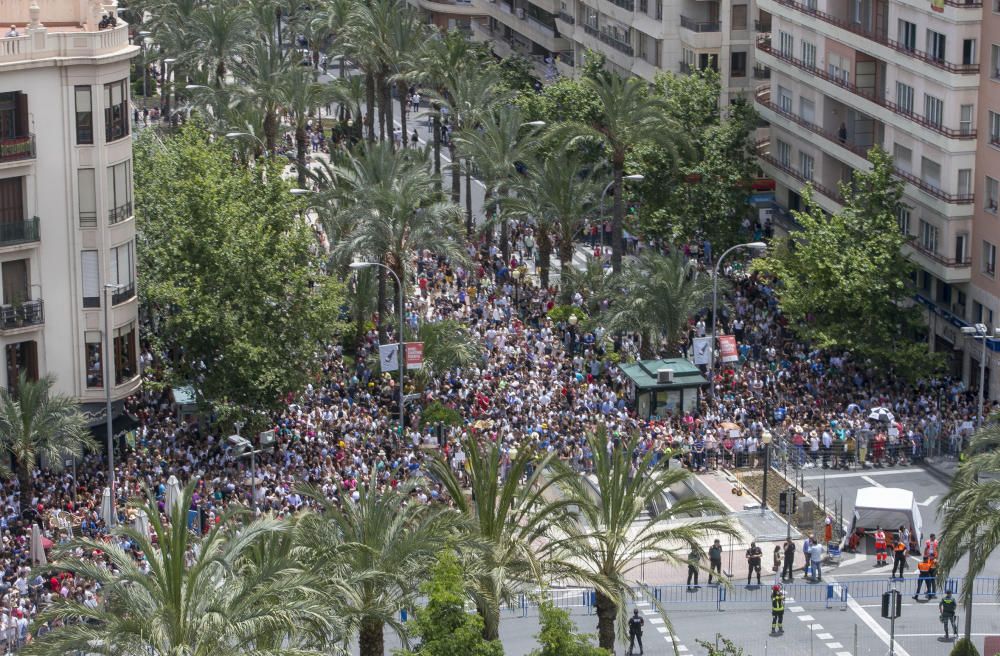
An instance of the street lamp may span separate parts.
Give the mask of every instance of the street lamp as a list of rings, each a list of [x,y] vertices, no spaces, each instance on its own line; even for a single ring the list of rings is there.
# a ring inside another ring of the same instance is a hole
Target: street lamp
[[[164,114],[169,123],[170,113],[170,109],[169,72],[168,67],[176,62],[176,58],[166,58],[164,62],[163,79],[161,89],[162,100],[164,101]]]
[[[600,205],[599,216],[603,223],[605,210],[604,209],[604,200],[607,193],[612,187],[615,184],[613,179],[604,189],[600,197]],[[644,180],[644,175],[640,174],[632,174],[623,176],[622,181],[640,181]],[[604,246],[604,235],[603,226],[602,224],[601,233],[601,245]]]
[[[149,66],[146,57],[147,38],[151,35],[151,31],[141,31],[137,33],[140,38],[140,44],[144,71],[143,72],[143,104],[144,110],[148,105],[148,76]]]
[[[113,283],[105,283],[104,288],[104,350],[103,357],[105,361],[105,378],[104,383],[106,407],[106,435],[108,455],[108,482],[110,493],[110,527],[114,526],[116,522],[115,499],[115,477],[113,443],[111,387],[112,381],[110,334],[109,307],[111,303],[109,294],[112,290],[117,291],[123,289],[124,285]]]
[[[349,267],[356,270],[372,267],[380,267],[391,273],[397,284],[399,308],[399,327],[397,361],[399,369],[399,436],[402,440],[404,425],[404,372],[405,358],[403,337],[404,323],[403,286],[400,278],[394,270],[382,263],[366,261],[352,262]]]
[[[717,300],[718,282],[720,267],[722,262],[728,254],[735,250],[743,248],[748,248],[754,251],[761,251],[766,249],[767,245],[763,242],[750,242],[733,246],[726,250],[719,258],[716,263],[714,271],[711,340],[709,351],[709,364],[708,368],[710,384],[710,393],[712,398],[715,399],[715,388],[712,382],[715,360],[717,313]]]
[[[761,508],[761,516],[765,514],[767,507],[768,477],[768,471],[770,467],[770,448],[773,438],[771,432],[766,430],[761,434],[761,440],[763,445],[764,457],[764,465],[762,489]]]
[[[962,334],[978,339],[982,339],[982,349],[980,361],[980,375],[978,395],[977,429],[982,426],[983,420],[984,401],[985,389],[984,391],[987,350],[987,338],[993,335],[1000,333],[1000,329],[994,329],[992,334],[986,325],[982,323],[977,323],[972,326],[961,327]]]
[[[289,193],[294,196],[300,196],[313,195],[317,193],[316,191],[308,189],[297,188],[289,189]]]
[[[255,517],[258,511],[256,489],[256,477],[255,456],[257,451],[249,440],[240,435],[240,431],[246,423],[242,421],[237,421],[233,423],[237,433],[228,437],[229,443],[238,449],[244,450],[250,448],[249,453],[240,453],[239,458],[249,454],[251,461],[251,483],[252,497],[251,504],[253,511]]]

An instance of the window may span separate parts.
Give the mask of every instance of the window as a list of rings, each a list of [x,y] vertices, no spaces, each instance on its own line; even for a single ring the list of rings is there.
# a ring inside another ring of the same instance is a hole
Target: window
[[[893,157],[895,166],[901,170],[908,173],[912,171],[912,150],[897,143],[893,147]]]
[[[914,92],[912,87],[901,82],[896,82],[896,92],[897,104],[900,110],[905,113],[913,114]]]
[[[943,120],[944,105],[942,100],[928,94],[924,94],[924,115],[927,122],[931,125],[941,127]]]
[[[778,98],[779,102],[778,104],[781,111],[787,113],[792,113],[792,103],[793,103],[791,91],[779,85],[778,88]]]
[[[126,160],[115,165],[108,167],[107,171],[108,177],[108,186],[107,195],[109,207],[109,224],[114,224],[129,218],[132,214],[131,164],[131,160]]]
[[[992,111],[989,112],[990,136],[991,142],[995,145],[1000,145],[1000,114]]]
[[[790,57],[794,57],[794,39],[791,34],[782,31],[779,34],[780,51],[783,56]]]
[[[732,9],[731,30],[747,30],[747,4],[733,4]]]
[[[714,53],[700,53],[697,55],[698,59],[698,69],[710,69],[717,72],[718,70],[718,54]]]
[[[945,60],[946,41],[945,35],[932,30],[927,30],[927,53],[930,58],[941,63]]]
[[[898,22],[898,40],[900,45],[904,48],[910,50],[915,50],[916,46],[916,26],[914,23],[900,19]]]
[[[90,86],[75,86],[76,137],[76,143],[80,145],[93,144],[93,123],[92,94]]]
[[[996,272],[996,246],[987,241],[984,240],[982,246],[982,270],[984,274],[990,277],[994,277]]]
[[[940,163],[922,156],[921,167],[921,178],[924,182],[937,189],[941,189],[941,168]]]
[[[991,63],[990,74],[993,79],[1000,81],[1000,46],[994,44],[991,47]]]
[[[1000,199],[1000,183],[997,179],[987,176],[985,180],[985,194],[984,209],[993,214],[997,214],[998,206],[998,199]]]
[[[973,129],[974,106],[970,104],[964,104],[960,106],[960,132],[966,135],[971,134]]]
[[[640,0],[638,4],[639,8],[639,11],[647,15],[649,14],[648,0]],[[565,12],[565,2],[563,8]]]
[[[799,155],[799,164],[801,176],[806,180],[812,180],[814,172],[814,158],[806,153],[800,152]]]
[[[85,338],[86,383],[86,388],[103,388],[104,372],[104,364],[102,360],[103,343],[102,336],[100,331],[85,331]]]
[[[901,234],[906,235],[910,235],[911,217],[911,212],[910,208],[904,206],[900,206],[897,217],[898,226]]]
[[[791,149],[789,144],[783,141],[779,140],[777,142],[777,158],[780,164],[788,167],[790,160],[790,155]]]
[[[958,188],[957,192],[960,197],[968,197],[972,195],[972,169],[960,169],[957,174]]]
[[[655,9],[655,18],[658,20],[662,20],[663,16],[663,4],[662,0],[656,0]]]
[[[922,248],[926,251],[932,253],[937,253],[938,233],[938,228],[922,219],[920,222],[920,240]]]
[[[78,203],[79,207],[78,211],[79,223],[81,227],[96,227],[97,223],[96,190],[95,169],[78,169]]]
[[[976,39],[963,39],[962,61],[963,65],[975,65],[976,63],[977,46]]]
[[[104,85],[105,93],[105,121],[106,141],[110,142],[128,136],[130,123],[127,104],[128,100],[127,79]]]
[[[136,358],[135,331],[135,324],[132,322],[114,331],[114,356],[115,384],[119,385],[137,375]]]
[[[852,19],[854,23],[861,24],[862,22],[863,15],[862,10],[862,6],[863,0],[853,0],[852,4]]]
[[[741,78],[746,76],[747,72],[747,52],[731,52],[731,77]]]
[[[954,258],[956,263],[963,263],[967,262],[968,258],[967,248],[968,238],[969,237],[967,233],[958,233],[955,238],[955,249]]]
[[[113,293],[112,305],[116,305],[133,297],[135,288],[134,281],[134,243],[130,241],[117,247],[112,248],[110,252],[110,258],[109,277],[112,284],[120,285],[122,288]]]
[[[802,41],[802,60],[805,65],[810,68],[815,68],[816,60],[816,46],[810,42]]]
[[[806,122],[811,123],[815,123],[815,106],[813,102],[805,98],[800,96],[800,117]]]
[[[98,251],[94,250],[89,250],[81,252],[83,295],[83,308],[95,308],[100,307],[100,276],[99,271],[100,267],[99,260]]]

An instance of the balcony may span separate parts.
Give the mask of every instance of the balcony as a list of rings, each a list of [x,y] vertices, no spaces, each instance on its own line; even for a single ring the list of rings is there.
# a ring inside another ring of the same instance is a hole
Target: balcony
[[[801,182],[803,186],[808,185],[829,199],[842,206],[844,201],[839,192],[823,185],[812,179],[807,178],[798,171],[789,165],[781,162],[776,158],[766,153],[758,153],[758,158],[766,162]]]
[[[697,33],[704,33],[721,32],[721,22],[717,21],[697,21],[688,17],[681,15],[680,20],[681,27]]]
[[[795,0],[772,0],[778,4],[790,8],[839,28],[888,47],[894,50],[951,73],[966,75],[979,74],[979,64],[956,64],[922,51],[917,50],[880,34],[862,29],[858,24],[840,19],[830,14],[811,7]]]
[[[114,306],[121,304],[135,297],[135,283],[133,282],[113,292],[111,296],[111,305]]]
[[[807,73],[846,90],[864,99],[910,120],[927,129],[938,133],[951,139],[972,140],[976,139],[976,130],[955,130],[929,121],[922,116],[883,98],[878,98],[870,94],[868,90],[858,88],[856,85],[833,76],[792,56],[787,55],[772,47],[769,37],[758,38],[757,45],[758,50],[762,51]]]
[[[0,223],[0,246],[8,246],[39,241],[40,237],[39,221],[39,217],[32,217],[23,221],[4,223]]]
[[[634,12],[634,0],[607,0],[617,6],[630,12]]]
[[[36,157],[35,148],[35,138],[34,134],[29,134],[24,136],[20,136],[4,139],[0,139],[0,163],[11,162],[34,159]]]
[[[0,64],[24,61],[34,61],[51,58],[72,58],[97,57],[129,48],[128,25],[119,18],[117,26],[110,29],[98,30],[96,25],[86,26],[87,17],[82,16],[70,22],[61,22],[56,18],[46,16],[47,11],[43,9],[41,17],[42,23],[50,20],[51,24],[28,35],[0,39]],[[22,26],[29,23],[29,16],[8,16],[8,22]],[[28,3],[16,3],[26,10]],[[139,46],[130,46],[137,51]]]
[[[15,330],[21,328],[43,325],[44,321],[44,307],[42,299],[33,299],[14,305],[8,304],[0,305],[0,330]]]
[[[117,207],[111,208],[108,213],[109,225],[113,225],[126,220],[132,216],[132,203],[129,201]]]
[[[560,11],[557,15],[557,19],[562,21],[570,25],[574,25],[575,21],[574,17],[564,11]]]
[[[769,80],[771,77],[771,68],[764,66],[755,66],[753,70],[753,77],[758,80]]]
[[[634,49],[632,45],[618,40],[605,32],[601,32],[590,26],[584,23],[584,31],[589,35],[612,47],[612,48],[629,56],[634,56]]]
[[[916,238],[911,238],[903,247],[903,253],[911,259],[917,260],[917,264],[940,280],[948,284],[957,284],[968,282],[971,278],[971,257],[967,255],[961,260],[946,257],[926,247]]]

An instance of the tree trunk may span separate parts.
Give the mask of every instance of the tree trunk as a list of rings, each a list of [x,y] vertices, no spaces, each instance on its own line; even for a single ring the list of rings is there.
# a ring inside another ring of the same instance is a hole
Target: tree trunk
[[[295,135],[296,147],[296,158],[297,180],[298,187],[301,189],[306,189],[306,174],[307,170],[306,165],[307,139],[304,125],[296,125]]]
[[[466,157],[464,167],[466,186],[466,213],[467,233],[470,237],[475,229],[474,220],[472,210],[472,181],[470,160]]]
[[[407,119],[406,102],[407,88],[405,83],[399,80],[396,87],[400,111],[400,120],[403,143],[404,147],[406,145],[408,132],[407,131]],[[417,123],[416,114],[414,117],[414,126]]]
[[[550,266],[552,249],[552,244],[551,239],[547,231],[540,230],[538,233],[538,247],[539,251],[536,269],[538,272],[540,280],[540,284],[543,289],[547,289],[549,285]]]
[[[500,201],[497,205],[497,213],[500,223],[500,246],[504,261],[504,266],[509,266],[511,257],[510,230],[509,222],[502,213],[502,208],[501,203],[505,195],[502,191],[499,193]]]
[[[440,117],[438,113],[440,106],[435,104],[433,119],[433,141],[434,163],[434,171],[437,178],[437,187],[439,194],[442,190],[441,167],[441,143],[440,139],[441,133],[441,126]]]
[[[16,473],[19,484],[20,496],[19,494],[20,511],[22,512],[27,509],[32,502],[32,467],[30,463],[23,463],[20,459],[16,459]]]
[[[624,153],[616,153],[613,158],[614,184],[613,216],[612,221],[612,269],[615,274],[621,273],[624,248],[623,235],[623,217],[624,213],[623,200],[623,181]]]
[[[490,641],[499,640],[499,630],[500,616],[498,608],[487,607],[482,605],[477,605],[477,611],[483,621],[483,627],[482,636],[484,640]]]
[[[274,111],[270,110],[265,113],[263,125],[267,155],[274,158],[275,152],[277,125],[277,119]]]
[[[598,591],[595,593],[596,601],[596,610],[598,618],[598,646],[614,654],[615,640],[615,621],[617,617],[617,606],[612,599]]]
[[[374,620],[362,620],[359,632],[359,656],[384,656],[384,632],[382,623]]]
[[[381,267],[377,267],[378,271],[378,296],[377,300],[378,306],[378,317],[377,326],[379,342],[384,343],[386,336],[384,323],[386,302],[386,276],[385,269]]]
[[[376,103],[375,102],[375,80],[374,75],[370,72],[366,72],[365,76],[366,110],[365,119],[368,129],[368,141],[373,143],[376,139],[375,130],[375,120],[374,115]]]
[[[654,347],[654,342],[648,330],[644,330],[640,332],[640,359],[652,359],[656,357],[656,353]]]
[[[392,104],[391,84],[388,81],[387,77],[388,73],[384,73],[382,85],[382,105],[384,109],[386,130],[385,135],[391,141],[394,129],[394,112]]]
[[[564,284],[572,267],[573,260],[574,246],[572,240],[561,239],[559,246],[560,268],[560,289],[561,303],[568,304],[570,300],[568,294],[568,290]]]

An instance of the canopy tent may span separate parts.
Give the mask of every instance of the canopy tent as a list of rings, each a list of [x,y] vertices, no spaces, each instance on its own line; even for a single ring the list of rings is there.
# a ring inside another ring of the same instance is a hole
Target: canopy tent
[[[922,541],[922,518],[912,491],[898,488],[868,487],[858,490],[856,494],[852,531],[857,528],[872,530],[879,526],[888,532],[897,530],[901,525],[909,528],[919,543]]]

